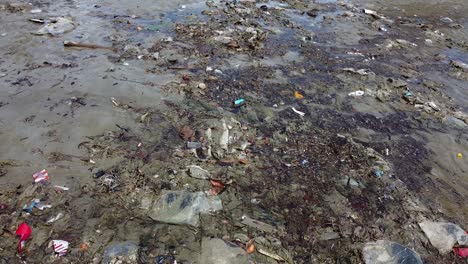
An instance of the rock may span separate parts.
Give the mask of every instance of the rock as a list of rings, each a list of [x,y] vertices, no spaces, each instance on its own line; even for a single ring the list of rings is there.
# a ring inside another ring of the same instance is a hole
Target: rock
[[[42,35],[49,34],[53,36],[60,36],[68,32],[72,31],[75,27],[75,25],[71,17],[58,17],[53,19],[52,20],[52,21],[42,28],[35,32],[33,33],[37,35]]]
[[[127,241],[111,246],[107,247],[104,252],[103,258],[100,264],[111,264],[124,263],[129,264],[138,263],[139,246],[133,242]]]
[[[191,165],[187,167],[188,169],[188,174],[192,177],[194,178],[207,180],[211,178],[209,172],[198,166],[194,165]]]
[[[318,8],[314,8],[309,10],[305,13],[309,16],[312,17],[316,17],[318,14],[320,10]]]
[[[199,226],[200,221],[199,214],[206,214],[212,212],[217,211],[222,209],[222,202],[218,196],[208,196],[203,192],[172,191],[162,191],[162,193],[158,200],[154,204],[149,213],[149,217],[157,221],[175,224],[186,224],[194,226]]]
[[[446,254],[450,252],[455,244],[457,243],[462,246],[468,246],[468,236],[462,228],[452,223],[442,222],[434,222],[427,221],[419,223],[419,225],[429,240],[432,245],[442,254]]]
[[[242,249],[233,244],[229,244],[223,240],[218,238],[212,238],[214,239],[206,238],[202,238],[201,254],[198,263],[209,264],[245,264],[249,263],[248,260],[247,253]]]
[[[400,244],[390,241],[382,240],[365,244],[363,250],[363,256],[365,264],[421,264],[423,263],[419,255],[414,251]]]

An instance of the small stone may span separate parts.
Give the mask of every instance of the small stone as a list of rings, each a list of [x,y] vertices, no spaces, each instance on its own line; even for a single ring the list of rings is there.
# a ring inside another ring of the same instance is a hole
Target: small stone
[[[205,180],[210,179],[210,173],[199,166],[193,165],[191,165],[186,168],[188,168],[188,172],[191,177],[199,179],[203,179]]]
[[[198,89],[199,88],[203,90],[207,88],[207,85],[204,83],[199,83],[198,85]]]

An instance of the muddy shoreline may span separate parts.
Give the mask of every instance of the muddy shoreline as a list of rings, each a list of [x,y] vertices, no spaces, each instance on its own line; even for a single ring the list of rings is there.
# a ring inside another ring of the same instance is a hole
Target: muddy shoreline
[[[403,263],[465,263],[467,259],[441,249],[424,228],[435,222],[453,223],[468,229],[468,162],[468,89],[468,19],[463,15],[468,5],[462,1],[398,1],[392,4],[371,1],[277,1],[151,2],[105,1],[98,4],[86,1],[31,2],[0,2],[0,123],[0,237],[0,263]],[[24,221],[33,231],[19,254],[15,230]],[[407,252],[388,262],[372,260],[374,254],[386,255],[378,250],[389,247]],[[52,240],[68,241],[69,252],[59,257],[49,245]],[[32,174],[46,168],[50,180],[34,183]],[[36,199],[52,208],[27,207]],[[460,239],[454,247],[466,247]]]

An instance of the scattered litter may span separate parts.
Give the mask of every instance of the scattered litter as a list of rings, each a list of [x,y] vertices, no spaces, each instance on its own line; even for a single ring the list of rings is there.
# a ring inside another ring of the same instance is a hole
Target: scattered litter
[[[176,258],[174,256],[170,255],[160,255],[156,257],[156,264],[177,264]]]
[[[378,169],[379,170],[375,170],[374,174],[379,178],[381,178],[384,174],[384,172],[382,170]]]
[[[44,168],[44,170],[37,172],[32,175],[34,179],[35,184],[36,183],[44,181],[48,181],[49,180],[49,176],[46,170]]]
[[[223,128],[221,136],[219,140],[219,144],[221,148],[227,151],[228,150],[229,136],[229,130],[224,119],[221,121],[223,122],[222,124]]]
[[[388,29],[384,27],[379,27],[379,31],[386,32],[388,32]]]
[[[100,49],[107,49],[113,51],[115,51],[115,49],[111,47],[98,45],[94,44],[82,43],[71,41],[63,41],[63,45],[66,47],[79,47],[83,48]]]
[[[102,259],[101,264],[106,264],[127,263],[138,263],[138,256],[140,248],[136,243],[130,241],[126,241],[121,243],[115,244],[106,248],[103,255]]]
[[[438,112],[438,111],[442,110],[433,102],[432,101],[425,103],[434,110]]]
[[[42,211],[43,210],[47,208],[52,208],[52,206],[50,205],[44,204],[44,203],[39,200],[41,199],[36,199],[34,200],[35,206],[34,204],[35,208],[36,208]]]
[[[190,141],[186,143],[186,147],[189,149],[198,149],[202,148],[202,143],[200,142],[194,142]]]
[[[212,212],[218,211],[222,209],[222,204],[221,199],[217,196],[209,196],[203,192],[172,191],[162,191],[161,195],[150,210],[149,216],[154,220],[166,223],[177,224],[186,224],[194,226],[199,226],[200,223],[199,214],[206,214]]]
[[[250,254],[254,253],[256,251],[256,247],[252,240],[247,244],[246,251],[249,255]]]
[[[75,28],[75,24],[71,18],[69,17],[59,17],[55,18],[52,18],[50,24],[49,22],[46,26],[33,33],[37,35],[42,35],[49,34],[56,37],[56,36],[60,36],[66,33],[71,31]]]
[[[69,188],[64,186],[54,185],[53,187],[56,189],[64,191],[68,191],[69,189]]]
[[[222,181],[218,180],[210,180],[210,182],[213,188],[208,191],[208,195],[218,195],[222,193],[225,189],[226,187],[224,183]]]
[[[369,9],[365,9],[364,8],[363,13],[373,15],[377,15],[377,12]]]
[[[234,101],[234,103],[235,106],[240,106],[244,104],[245,103],[245,99],[241,98]]]
[[[8,209],[8,205],[5,203],[0,203],[0,214],[7,209]]]
[[[274,253],[271,253],[259,248],[259,249],[256,250],[261,254],[274,259],[281,262],[285,262],[286,260],[282,257]]]
[[[455,247],[457,248],[453,248],[453,250],[454,254],[455,254],[463,258],[468,258],[468,248],[463,248]]]
[[[450,252],[457,242],[461,246],[468,246],[468,236],[464,230],[457,225],[452,223],[442,222],[431,222],[428,221],[419,223],[419,225],[429,240],[432,245],[442,254],[446,254]]]
[[[451,62],[453,66],[454,66],[463,70],[468,71],[468,64],[461,61],[453,60]]]
[[[271,233],[275,231],[276,229],[275,227],[271,225],[261,221],[253,219],[249,217],[244,215],[243,217],[242,215],[242,219],[241,223],[248,226],[258,229],[265,232]]]
[[[36,204],[35,201],[32,201],[29,206],[26,204],[24,205],[22,210],[24,211],[22,212],[32,213],[33,210]]]
[[[291,108],[297,115],[298,113],[301,117],[305,116],[305,113],[300,111],[299,111],[293,107]]]
[[[65,215],[61,212],[59,212],[56,216],[48,218],[46,221],[47,224],[50,224],[55,222],[62,218]]]
[[[21,253],[23,248],[24,248],[25,242],[31,235],[32,231],[30,227],[24,222],[20,224],[16,231],[16,235],[21,237],[18,243],[18,252]]]
[[[55,254],[59,256],[63,256],[67,254],[68,249],[69,245],[69,242],[62,240],[52,240],[49,244],[48,248],[49,247],[53,247]]]
[[[297,99],[303,99],[304,97],[299,91],[295,91],[294,93],[294,97]]]
[[[383,240],[379,240],[375,242],[366,243],[363,248],[363,256],[365,264],[421,264],[423,263],[419,255],[414,251],[409,248],[397,243],[390,241]]]
[[[199,88],[203,90],[207,88],[207,85],[204,83],[199,83],[198,85],[198,89]]]
[[[246,264],[250,263],[248,260],[247,254],[244,249],[235,244],[225,241],[219,238],[207,238],[203,237],[201,244],[201,253],[199,257],[198,261],[190,261],[191,263],[210,264]]]
[[[456,157],[460,159],[463,158],[463,154],[461,153],[457,153]]]
[[[28,20],[35,23],[45,24],[44,23],[46,22],[42,19],[38,19],[32,18]]]
[[[41,9],[34,9],[30,10],[30,13],[34,14],[39,13],[43,12],[42,11]]]
[[[348,94],[348,96],[357,97],[363,96],[365,93],[364,91],[358,90],[359,91],[355,91]]]
[[[442,22],[449,23],[453,23],[454,22],[451,18],[447,17],[443,17],[440,19]]]

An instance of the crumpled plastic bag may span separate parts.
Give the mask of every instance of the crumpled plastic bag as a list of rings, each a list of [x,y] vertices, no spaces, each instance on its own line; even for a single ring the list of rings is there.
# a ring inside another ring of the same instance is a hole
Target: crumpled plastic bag
[[[363,254],[364,260],[366,264],[423,264],[423,263],[419,255],[414,251],[407,247],[395,242],[383,240],[379,240],[375,242],[365,243],[363,250]]]
[[[442,254],[448,254],[457,243],[461,246],[468,246],[468,236],[462,228],[452,223],[442,222],[434,222],[427,221],[419,223],[419,225],[429,240],[432,245]]]
[[[40,35],[44,35],[49,34],[53,36],[59,36],[71,31],[76,27],[71,17],[55,17],[57,18],[52,18],[50,22],[42,28],[32,34]]]

